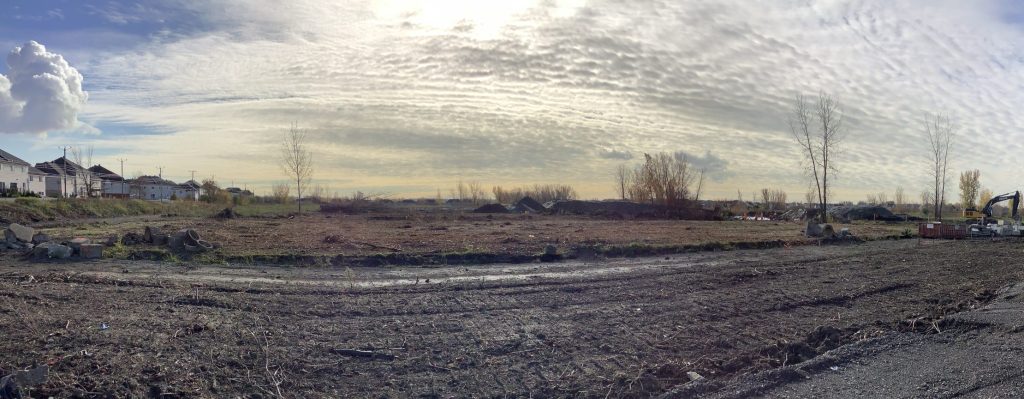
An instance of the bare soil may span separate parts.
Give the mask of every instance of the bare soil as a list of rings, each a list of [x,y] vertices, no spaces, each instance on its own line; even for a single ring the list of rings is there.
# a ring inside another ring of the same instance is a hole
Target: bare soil
[[[803,236],[804,224],[792,222],[649,220],[619,220],[551,215],[490,215],[455,213],[408,213],[333,215],[314,214],[296,217],[218,219],[169,217],[129,218],[84,223],[44,224],[44,231],[55,237],[76,237],[103,238],[132,231],[141,234],[144,227],[151,224],[172,232],[186,227],[196,229],[205,239],[221,246],[223,255],[229,258],[247,256],[340,256],[407,255],[473,253],[514,257],[540,254],[546,245],[556,245],[562,253],[581,246],[646,247],[773,242],[798,245],[816,242]],[[836,231],[846,226],[856,236],[869,240],[897,236],[909,232],[916,233],[916,225],[865,222],[851,225],[837,225]]]
[[[35,397],[465,397],[650,397],[687,381],[691,370],[713,380],[724,380],[804,360],[832,348],[894,331],[928,332],[933,322],[949,312],[976,307],[990,299],[995,289],[1024,275],[1017,261],[1020,242],[958,242],[903,240],[844,246],[810,246],[606,261],[434,268],[240,268],[130,261],[36,264],[0,257],[0,369],[8,371],[45,363],[50,365],[50,381],[30,392]],[[228,231],[274,220],[226,222],[217,231]],[[418,230],[417,239],[397,237],[389,245],[412,245],[432,230]],[[624,232],[627,240],[660,237],[654,233]],[[670,224],[649,223],[650,231],[671,231]],[[533,234],[556,231],[534,225]],[[345,218],[337,231],[353,225]]]

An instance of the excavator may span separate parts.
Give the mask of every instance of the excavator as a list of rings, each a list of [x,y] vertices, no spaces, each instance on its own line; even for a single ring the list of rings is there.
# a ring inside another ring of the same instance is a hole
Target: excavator
[[[1021,194],[1018,190],[1014,192],[1003,194],[993,197],[987,202],[981,212],[982,216],[979,223],[970,225],[970,231],[972,236],[1024,236],[1024,226],[1021,225],[1021,219],[1018,210],[1021,198]],[[1009,208],[1011,212],[1012,223],[1006,223],[993,217],[993,206],[1004,201],[1011,201]]]

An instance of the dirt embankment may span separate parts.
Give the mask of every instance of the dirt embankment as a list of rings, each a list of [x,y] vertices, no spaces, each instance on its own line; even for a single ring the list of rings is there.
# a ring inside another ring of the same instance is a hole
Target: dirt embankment
[[[980,303],[998,287],[1024,276],[1015,259],[1020,244],[983,242],[922,242],[903,240],[839,247],[810,247],[700,254],[622,261],[623,270],[609,273],[529,278],[530,271],[515,279],[464,279],[439,283],[418,279],[412,284],[362,289],[355,283],[372,270],[238,269],[253,273],[265,270],[277,283],[201,278],[232,273],[236,269],[146,264],[146,271],[128,261],[86,264],[108,274],[80,273],[60,265],[5,261],[0,276],[0,368],[10,370],[45,362],[51,364],[51,379],[31,395],[216,397],[283,394],[296,397],[520,396],[649,397],[688,381],[687,372],[695,372],[711,380],[722,380],[806,359],[832,347],[889,332],[928,327],[941,314]],[[476,268],[426,269],[434,279],[442,271],[459,276]],[[294,272],[315,283],[289,284]],[[405,279],[418,275],[415,269],[407,269]]]

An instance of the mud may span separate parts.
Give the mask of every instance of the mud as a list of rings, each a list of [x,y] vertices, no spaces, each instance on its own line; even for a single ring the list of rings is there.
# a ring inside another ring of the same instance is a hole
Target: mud
[[[688,371],[706,378],[698,387],[712,394],[737,378],[771,372],[794,376],[802,375],[792,366],[826,358],[828,354],[893,334],[930,335],[903,331],[908,320],[943,323],[947,312],[980,305],[999,287],[1024,276],[1015,259],[1019,242],[936,242],[905,240],[842,246],[815,246],[675,255],[668,257],[507,265],[417,268],[235,267],[138,261],[103,261],[68,264],[30,264],[8,257],[0,261],[0,372],[50,363],[50,380],[30,395],[101,397],[411,397],[651,397],[689,386]]]

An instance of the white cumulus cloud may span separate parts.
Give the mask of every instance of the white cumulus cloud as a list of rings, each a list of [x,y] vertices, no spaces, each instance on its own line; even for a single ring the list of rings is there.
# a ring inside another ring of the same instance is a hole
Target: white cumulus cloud
[[[30,41],[22,46],[17,47],[8,54],[6,62],[8,69],[6,75],[0,75],[0,133],[38,133],[53,130],[69,129],[76,126],[78,113],[87,100],[89,94],[82,89],[83,76],[59,54],[48,52],[44,46],[34,41]]]

